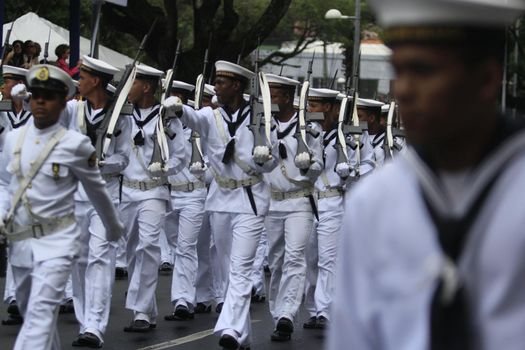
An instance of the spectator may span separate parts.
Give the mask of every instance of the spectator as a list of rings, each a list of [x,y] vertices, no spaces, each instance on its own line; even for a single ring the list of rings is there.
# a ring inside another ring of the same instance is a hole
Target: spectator
[[[26,69],[30,69],[34,64],[38,64],[38,60],[36,59],[35,61],[36,50],[36,46],[34,42],[30,40],[28,40],[24,42],[23,47],[23,62],[22,67]]]
[[[39,58],[42,50],[42,48],[40,44],[36,42],[34,42],[35,48],[35,54],[33,58],[34,65],[35,64],[39,64],[40,62]]]
[[[56,47],[55,52],[55,53],[57,57],[58,58],[56,63],[58,67],[59,67],[65,71],[71,76],[73,77],[75,75],[79,72],[79,68],[80,62],[74,67],[70,69],[69,60],[70,52],[69,45],[65,44],[61,44]]]
[[[23,42],[19,40],[15,40],[12,45],[13,45],[13,50],[7,54],[5,59],[6,63],[6,64],[19,67],[22,67],[23,63],[24,63],[23,56],[22,48]]]

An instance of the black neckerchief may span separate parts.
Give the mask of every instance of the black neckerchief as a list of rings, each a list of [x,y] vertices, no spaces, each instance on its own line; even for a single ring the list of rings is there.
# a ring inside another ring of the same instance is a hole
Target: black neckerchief
[[[156,102],[153,107],[152,111],[150,113],[147,117],[143,119],[139,108],[135,105],[134,104],[134,109],[133,118],[135,123],[139,129],[141,129],[147,124],[156,116],[157,116],[160,108],[160,103]]]
[[[30,111],[22,110],[20,114],[20,119],[18,122],[15,120],[17,113],[16,113],[13,108],[13,111],[9,111],[6,113],[13,129],[15,129],[22,126],[26,124],[29,119],[32,115]]]
[[[325,148],[330,144],[332,140],[334,140],[337,136],[337,129],[333,129],[324,133],[323,140],[323,144]]]
[[[298,122],[296,115],[298,114],[293,114],[295,115],[291,117],[292,122],[285,130],[281,131],[277,131],[277,137],[279,140],[283,139],[291,133],[293,129],[294,131]],[[280,123],[278,119],[276,118],[275,118],[278,123]]]
[[[386,133],[387,132],[383,131],[375,135],[372,141],[372,145],[374,148],[376,147],[383,141],[386,134]]]
[[[108,101],[102,109],[92,119],[92,121],[87,117],[92,115],[93,109],[88,99],[85,104],[85,109],[84,118],[86,126],[86,135],[90,138],[92,145],[96,145],[97,136],[96,131],[102,123],[108,107],[111,102],[112,101]]]
[[[230,137],[232,137],[230,141],[226,145],[222,160],[223,164],[228,164],[234,156],[235,146],[235,138],[232,138],[235,136],[236,132],[239,127],[249,115],[251,111],[248,104],[246,104],[240,108],[237,116],[237,120],[234,122],[230,121],[233,120],[232,116],[223,108],[230,120],[229,120],[222,115],[223,119],[227,124]]]

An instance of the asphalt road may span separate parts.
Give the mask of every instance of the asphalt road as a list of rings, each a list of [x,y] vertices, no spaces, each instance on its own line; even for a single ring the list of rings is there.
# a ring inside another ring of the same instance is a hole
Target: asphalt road
[[[159,318],[156,330],[146,334],[128,333],[123,332],[123,327],[131,321],[132,313],[124,308],[127,280],[117,280],[113,291],[112,306],[108,328],[105,337],[104,349],[110,350],[135,349],[149,350],[176,349],[186,350],[193,349],[205,350],[220,349],[218,345],[218,336],[213,335],[212,331],[218,316],[213,310],[211,314],[196,315],[194,320],[182,322],[170,321],[164,321],[163,316],[172,312],[172,308],[169,301],[171,275],[160,275],[157,293],[157,301],[159,309]],[[285,349],[318,350],[323,348],[324,343],[323,332],[319,330],[302,330],[302,323],[307,318],[302,309],[297,321],[291,341],[283,343],[270,342],[270,335],[273,329],[273,322],[269,313],[267,303],[258,303],[251,306],[252,329],[254,333],[251,349],[267,349],[278,350]],[[78,333],[78,326],[74,314],[61,314],[58,323],[62,349],[81,349],[72,347],[71,343],[76,337]],[[0,325],[0,349],[12,349],[19,327]],[[0,309],[0,319],[6,319],[6,306],[2,305]],[[5,279],[0,278],[0,290],[3,295]]]

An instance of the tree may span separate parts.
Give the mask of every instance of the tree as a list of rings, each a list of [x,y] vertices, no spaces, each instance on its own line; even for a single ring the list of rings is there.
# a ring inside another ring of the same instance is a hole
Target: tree
[[[239,8],[233,0],[201,0],[185,1],[169,0],[159,1],[136,0],[128,2],[127,8],[106,4],[103,10],[103,25],[112,28],[112,30],[129,34],[140,41],[156,17],[158,22],[152,36],[146,46],[145,51],[158,65],[162,70],[170,67],[173,60],[178,37],[183,39],[183,53],[180,60],[180,66],[176,78],[187,81],[194,81],[196,76],[202,71],[202,67],[195,62],[202,62],[211,34],[210,60],[217,60],[222,59],[236,62],[238,55],[245,57],[258,46],[258,40],[264,41],[270,34],[287,12],[292,0],[253,1],[253,5],[262,11],[256,15],[253,11],[240,15]],[[181,12],[193,17],[192,26],[181,27],[179,21]]]

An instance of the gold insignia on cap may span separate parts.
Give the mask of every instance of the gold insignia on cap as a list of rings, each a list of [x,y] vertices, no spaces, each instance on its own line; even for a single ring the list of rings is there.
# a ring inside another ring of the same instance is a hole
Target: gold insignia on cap
[[[47,67],[41,67],[36,74],[35,78],[41,81],[47,81],[49,78],[49,71]]]

